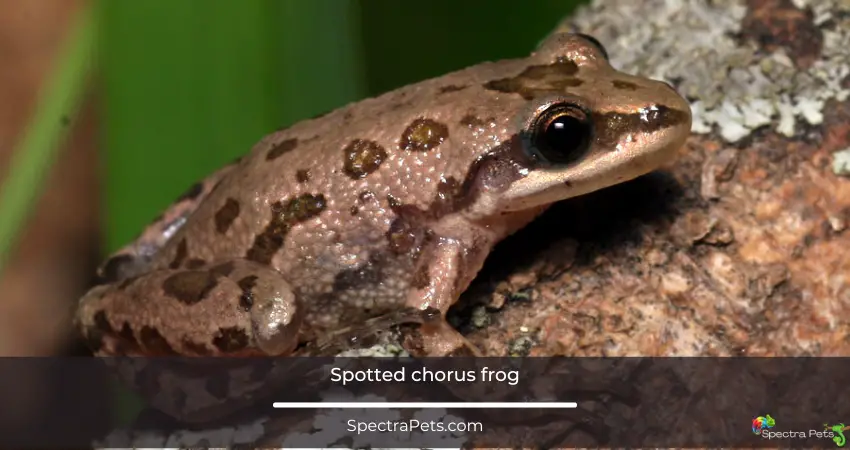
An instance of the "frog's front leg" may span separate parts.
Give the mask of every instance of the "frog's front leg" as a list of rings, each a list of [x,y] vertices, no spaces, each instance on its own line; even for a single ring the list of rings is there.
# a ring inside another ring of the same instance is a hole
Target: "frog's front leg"
[[[299,330],[304,314],[301,303],[281,274],[271,267],[238,258],[193,269],[160,269],[112,283],[94,287],[80,300],[76,317],[78,326],[97,355],[181,355],[194,356],[221,355],[246,356],[287,355],[297,347]]]
[[[483,265],[484,260],[492,247],[492,239],[486,234],[468,226],[465,231],[459,234],[456,229],[449,234],[435,236],[424,250],[424,254],[418,269],[413,278],[413,289],[408,298],[408,305],[421,309],[432,308],[440,311],[442,319],[425,322],[420,328],[422,352],[430,356],[445,356],[465,348],[475,356],[482,356],[481,352],[456,330],[446,322],[445,317],[448,310],[468,286]]]

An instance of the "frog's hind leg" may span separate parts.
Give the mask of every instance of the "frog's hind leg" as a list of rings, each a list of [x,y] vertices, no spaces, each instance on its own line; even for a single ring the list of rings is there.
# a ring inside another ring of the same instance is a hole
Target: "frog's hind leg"
[[[304,312],[300,301],[280,272],[269,266],[242,259],[235,259],[192,269],[158,269],[114,283],[98,285],[81,298],[76,315],[78,327],[96,355],[155,356],[181,355],[190,356],[286,356],[296,348]]]
[[[220,169],[201,181],[194,184],[182,194],[159,216],[146,226],[137,238],[130,244],[117,251],[97,269],[97,284],[101,284],[129,278],[145,272],[152,258],[183,225],[196,208],[209,194],[236,166],[235,162]]]

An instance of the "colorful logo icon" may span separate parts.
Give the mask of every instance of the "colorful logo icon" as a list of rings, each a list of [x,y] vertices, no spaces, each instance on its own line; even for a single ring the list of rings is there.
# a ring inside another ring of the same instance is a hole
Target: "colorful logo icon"
[[[769,428],[773,428],[775,425],[775,421],[769,414],[765,416],[760,416],[753,419],[752,424],[752,430],[755,435],[760,434],[762,430]]]
[[[834,435],[832,439],[838,447],[843,447],[846,443],[846,439],[842,431],[847,431],[850,427],[850,426],[846,426],[842,423],[836,425],[832,425],[824,424],[824,431],[832,431]]]

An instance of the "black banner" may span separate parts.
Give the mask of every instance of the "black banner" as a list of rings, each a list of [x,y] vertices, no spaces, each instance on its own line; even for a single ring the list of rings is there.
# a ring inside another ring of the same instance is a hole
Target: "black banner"
[[[0,414],[0,442],[3,448],[136,447],[219,447],[245,445],[285,448],[372,447],[531,447],[843,447],[850,431],[850,358],[396,358],[290,358],[268,359],[144,358],[1,358],[0,363],[0,400],[6,411]],[[135,391],[150,406],[129,423],[121,425],[109,394],[115,390],[115,380]]]

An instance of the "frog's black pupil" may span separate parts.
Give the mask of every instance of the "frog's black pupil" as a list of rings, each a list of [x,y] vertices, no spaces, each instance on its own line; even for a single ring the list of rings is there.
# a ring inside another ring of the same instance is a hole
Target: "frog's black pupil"
[[[581,156],[586,148],[590,132],[589,125],[580,119],[568,114],[563,114],[550,120],[543,132],[541,145],[544,155],[553,162],[558,163],[562,163],[571,161]]]

